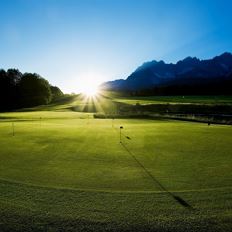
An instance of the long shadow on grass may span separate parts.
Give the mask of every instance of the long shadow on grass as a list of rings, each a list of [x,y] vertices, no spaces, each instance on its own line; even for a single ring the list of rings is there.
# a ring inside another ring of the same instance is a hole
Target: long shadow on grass
[[[161,190],[162,190],[170,196],[178,203],[184,207],[189,209],[192,210],[193,210],[193,207],[183,199],[180,197],[175,195],[169,191],[154,177],[145,167],[135,156],[127,147],[124,143],[121,143],[122,146],[135,161],[146,173],[153,181],[156,185],[158,185]]]

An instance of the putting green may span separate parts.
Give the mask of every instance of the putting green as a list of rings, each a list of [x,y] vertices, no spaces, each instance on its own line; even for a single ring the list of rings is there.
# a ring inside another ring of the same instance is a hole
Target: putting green
[[[232,127],[219,125],[206,126],[206,124],[171,121],[141,120],[114,120],[113,127],[111,119],[84,119],[72,117],[73,113],[66,112],[66,120],[63,114],[56,113],[57,118],[47,118],[28,120],[30,113],[17,113],[17,119],[14,123],[15,136],[12,136],[12,119],[0,122],[1,137],[0,142],[1,151],[0,156],[0,179],[39,186],[44,186],[58,188],[65,188],[100,191],[139,191],[143,192],[164,190],[161,186],[170,191],[190,191],[195,190],[204,191],[230,187],[232,182],[231,168],[232,158],[231,154],[232,146],[230,141],[232,134]],[[119,128],[122,124],[123,128],[122,145],[119,141]],[[150,173],[159,183],[154,181],[149,175]],[[23,118],[28,119],[23,122]]]

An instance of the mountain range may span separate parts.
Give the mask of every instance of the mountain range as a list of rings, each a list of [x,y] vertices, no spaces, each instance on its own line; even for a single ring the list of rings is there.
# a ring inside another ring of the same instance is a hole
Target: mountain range
[[[171,94],[175,89],[177,93],[181,90],[180,95],[185,90],[184,92],[191,89],[189,94],[193,94],[201,89],[203,93],[208,94],[223,94],[232,94],[232,53],[227,52],[211,59],[201,60],[195,57],[188,57],[175,63],[166,63],[163,61],[152,61],[144,63],[125,79],[120,79],[113,81],[106,82],[101,85],[102,89],[118,91],[135,91],[140,92],[146,90],[155,93],[161,93],[163,89],[165,94]]]

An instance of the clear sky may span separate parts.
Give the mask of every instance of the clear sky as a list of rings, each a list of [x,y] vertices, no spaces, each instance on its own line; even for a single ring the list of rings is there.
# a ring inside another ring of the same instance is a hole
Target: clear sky
[[[104,81],[125,78],[138,66],[146,61],[162,59],[167,62],[175,62],[188,56],[196,56],[203,59],[212,57],[227,51],[232,52],[232,18],[231,14],[232,0],[95,0],[0,0],[0,69],[17,68],[23,72],[37,72],[51,83],[58,86],[65,92],[77,92],[92,84],[98,84]]]

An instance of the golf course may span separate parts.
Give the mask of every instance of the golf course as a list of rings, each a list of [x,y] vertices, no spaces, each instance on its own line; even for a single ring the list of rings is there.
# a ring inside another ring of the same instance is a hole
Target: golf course
[[[78,110],[83,103],[80,98],[73,97],[69,102],[64,102],[13,112],[0,113],[0,231],[145,231],[229,231],[232,226],[232,142],[232,125],[222,125],[157,118],[105,118],[101,119],[95,118],[93,112],[82,112]],[[112,101],[102,99],[98,104],[103,106]]]

